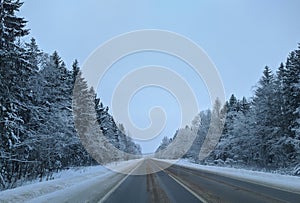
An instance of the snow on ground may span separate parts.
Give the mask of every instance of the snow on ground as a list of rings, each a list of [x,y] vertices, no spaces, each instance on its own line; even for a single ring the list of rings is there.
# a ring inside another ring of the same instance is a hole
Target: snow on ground
[[[140,160],[131,160],[129,161],[117,162],[113,163],[103,166],[95,166],[89,167],[75,168],[68,170],[62,171],[53,175],[55,179],[50,181],[42,182],[35,183],[12,189],[0,192],[0,202],[24,202],[28,201],[33,202],[43,202],[43,200],[52,199],[56,197],[60,196],[64,194],[74,194],[84,188],[97,183],[102,182],[114,175],[114,172],[108,169],[112,167],[119,171],[126,170],[133,165],[137,164]]]
[[[99,195],[99,191],[107,191],[117,182],[121,180],[124,176],[116,176],[114,172],[108,168],[114,169],[114,171],[126,171],[130,170],[139,163],[141,159],[133,160],[113,163],[103,166],[95,166],[91,167],[75,168],[57,173],[52,176],[56,179],[48,181],[35,183],[13,189],[0,192],[0,202],[47,202],[74,202],[74,199],[70,199],[75,195],[76,198],[81,197],[84,199],[90,198],[90,194]],[[214,166],[208,166],[192,163],[188,160],[182,159],[178,161],[170,160],[163,160],[159,159],[159,160],[187,167],[221,175],[233,178],[284,190],[300,193],[300,177],[284,175],[240,169]]]
[[[177,161],[175,160],[162,160],[158,159],[158,160],[183,166],[208,172],[218,174],[236,179],[254,183],[283,190],[295,192],[300,194],[300,177],[294,176],[284,175],[264,172],[254,171],[243,169],[230,168],[226,167],[213,166],[201,165],[192,163],[187,159],[181,159]]]

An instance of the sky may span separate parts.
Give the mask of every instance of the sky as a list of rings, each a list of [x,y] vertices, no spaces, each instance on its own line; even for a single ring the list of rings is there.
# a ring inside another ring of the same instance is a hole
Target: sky
[[[100,0],[63,0],[25,0],[19,15],[24,17],[28,22],[27,27],[32,30],[30,36],[34,37],[42,50],[51,54],[56,49],[69,68],[74,60],[78,59],[80,64],[83,64],[91,53],[104,42],[123,33],[143,29],[159,29],[171,31],[186,37],[198,44],[207,54],[213,62],[218,70],[222,79],[227,99],[233,93],[239,98],[244,96],[248,98],[252,96],[255,86],[262,74],[263,69],[267,64],[274,72],[281,62],[285,61],[289,52],[297,48],[300,38],[299,14],[300,0],[267,0],[263,1],[257,0],[230,0],[226,1],[218,0],[207,1],[201,0],[188,1],[160,0],[134,0],[120,1],[112,0],[108,1]],[[208,92],[202,80],[194,74],[186,64],[174,57],[160,53],[144,52],[131,55],[116,62],[109,70],[97,89],[98,95],[105,105],[111,106],[114,88],[125,74],[140,67],[154,64],[166,67],[170,67],[189,82],[199,102],[200,109],[205,109],[211,106]],[[148,87],[136,93],[130,104],[128,111],[133,122],[140,128],[145,128],[151,124],[148,114],[150,109],[155,106],[162,106],[167,117],[165,128],[156,138],[146,141],[139,141],[145,153],[153,151],[157,148],[163,136],[172,137],[180,124],[180,107],[172,94],[160,88]]]

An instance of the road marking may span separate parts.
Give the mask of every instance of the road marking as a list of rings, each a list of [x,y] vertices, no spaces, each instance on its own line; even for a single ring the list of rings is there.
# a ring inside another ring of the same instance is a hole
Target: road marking
[[[170,177],[183,187],[197,198],[204,203],[207,203],[207,201],[201,197],[185,185],[179,180],[172,175],[167,173]]]
[[[130,173],[129,173],[119,182],[105,195],[98,201],[98,203],[102,203],[107,200],[110,195],[125,181],[128,177],[129,176],[131,175],[133,171],[137,169],[142,163],[143,162],[145,161],[143,159],[137,166],[130,171]]]
[[[205,203],[207,203],[207,201],[197,194],[195,192],[185,185],[179,180],[172,175],[167,172],[159,166],[153,161],[152,161],[159,169],[165,173],[174,180],[180,185],[193,195],[202,202]]]
[[[266,198],[275,201],[273,200],[280,202],[288,202],[286,201],[273,196],[268,195],[270,194],[261,193],[257,191],[249,189],[249,188],[233,184],[229,182],[224,182],[223,180],[219,180],[215,178],[208,177],[200,174],[197,175],[201,177],[210,181],[214,181],[214,182],[226,185],[228,187],[241,190],[245,192]],[[207,171],[198,170],[187,166],[183,166],[174,164],[182,170],[192,175],[196,175],[190,171],[189,170],[211,174],[215,174],[221,177],[223,177],[235,180],[246,183],[250,183],[258,185],[260,185],[260,184],[253,182],[252,182],[245,180],[239,179],[232,177],[220,174]],[[268,186],[262,185],[263,186],[269,188],[273,188]],[[272,189],[277,189],[278,191],[278,188],[274,188]],[[294,192],[288,191],[292,193]]]

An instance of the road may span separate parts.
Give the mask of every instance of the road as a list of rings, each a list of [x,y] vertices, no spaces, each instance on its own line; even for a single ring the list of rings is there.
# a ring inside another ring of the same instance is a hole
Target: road
[[[165,162],[151,159],[145,159],[134,169],[133,174],[147,174],[145,175],[130,175],[123,179],[123,181],[107,195],[100,202],[114,203],[119,202],[123,203],[128,202],[189,202],[241,202],[245,203],[249,202],[253,202],[257,203],[262,202],[300,202],[300,194],[294,193],[273,188],[222,176],[189,168],[176,165],[173,165],[167,168]],[[156,172],[157,171],[164,168],[166,169]]]
[[[196,202],[244,202],[242,203],[253,202],[257,203],[264,202],[300,202],[300,194],[299,190],[278,185],[275,187],[282,187],[282,189],[278,189],[263,185],[272,184],[260,182],[260,184],[237,179],[219,175],[214,172],[203,169],[197,169],[176,165],[172,165],[168,162],[162,160],[145,158],[133,160],[107,165],[116,171],[101,169],[83,174],[45,182],[38,183],[0,192],[0,202],[7,203],[21,202],[34,203],[62,202],[79,203],[85,202],[92,203],[96,202],[115,203],[124,203],[178,202],[191,203]],[[294,181],[300,181],[296,177]]]

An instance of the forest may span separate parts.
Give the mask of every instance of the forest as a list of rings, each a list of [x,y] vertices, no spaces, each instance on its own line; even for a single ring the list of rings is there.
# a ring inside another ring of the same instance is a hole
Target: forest
[[[29,35],[29,31],[26,27],[27,20],[16,15],[23,3],[18,0],[0,0],[0,135],[0,190],[12,188],[19,186],[24,182],[32,180],[50,180],[53,173],[70,167],[87,166],[129,159],[128,154],[141,155],[141,147],[133,142],[126,134],[123,126],[115,122],[107,107],[103,105],[93,88],[89,88],[80,70],[79,63],[76,59],[71,67],[67,67],[57,52],[48,54],[42,51],[34,38],[28,41],[23,40],[25,36]],[[266,66],[251,98],[238,98],[233,94],[226,103],[222,104],[217,99],[212,109],[199,112],[190,126],[178,130],[172,139],[165,137],[157,150],[159,158],[188,158],[197,163],[224,166],[263,170],[296,175],[300,174],[300,44],[298,49],[291,51],[285,62],[281,63],[276,72]],[[206,158],[202,159],[200,153],[208,134],[221,133],[221,138],[217,140],[217,145]],[[190,139],[195,139],[188,150],[181,150]],[[102,143],[103,148],[97,149],[97,143]],[[169,150],[164,151],[169,146],[174,146]],[[99,149],[103,154],[94,151]],[[86,139],[88,135],[92,140]],[[94,141],[95,147],[90,141]],[[112,146],[118,150],[112,150]]]
[[[160,157],[167,158],[178,158],[179,154],[171,148],[182,149],[182,144],[169,145],[175,141],[180,133],[186,136],[196,131],[196,135],[190,149],[182,157],[189,158],[197,163],[208,164],[213,164],[223,166],[231,166],[241,168],[271,171],[296,175],[300,175],[300,43],[297,49],[290,52],[284,64],[282,62],[275,73],[267,66],[264,68],[262,76],[255,87],[254,94],[251,98],[247,99],[245,97],[238,99],[233,93],[223,107],[220,101],[216,100],[212,110],[201,111],[195,118],[191,126],[186,129],[179,129],[172,139],[165,137],[156,152],[161,151]],[[204,159],[199,158],[200,151],[206,137],[210,133],[217,133],[221,132],[221,137],[209,156]],[[169,147],[170,145],[170,149],[163,151]]]
[[[93,89],[88,88],[87,83],[81,76],[80,69],[76,59],[69,69],[62,60],[57,52],[51,54],[45,53],[38,46],[36,41],[33,37],[29,42],[25,42],[22,37],[28,35],[29,31],[26,27],[26,20],[16,15],[22,5],[18,0],[1,0],[0,9],[0,89],[0,190],[17,187],[25,181],[40,179],[51,179],[51,174],[57,171],[71,167],[94,165],[97,163],[86,150],[83,146],[76,131],[75,125],[82,125],[87,123],[73,117],[73,109],[78,109],[80,104],[73,101],[73,90],[75,86],[75,81],[78,81],[76,93],[82,95],[74,101],[92,100],[97,123],[102,133],[113,146],[129,154],[141,154],[141,148],[133,142],[115,122],[113,118],[108,112],[108,108],[103,105]],[[107,156],[97,160],[99,164],[124,159],[123,154],[113,154],[107,153]]]

